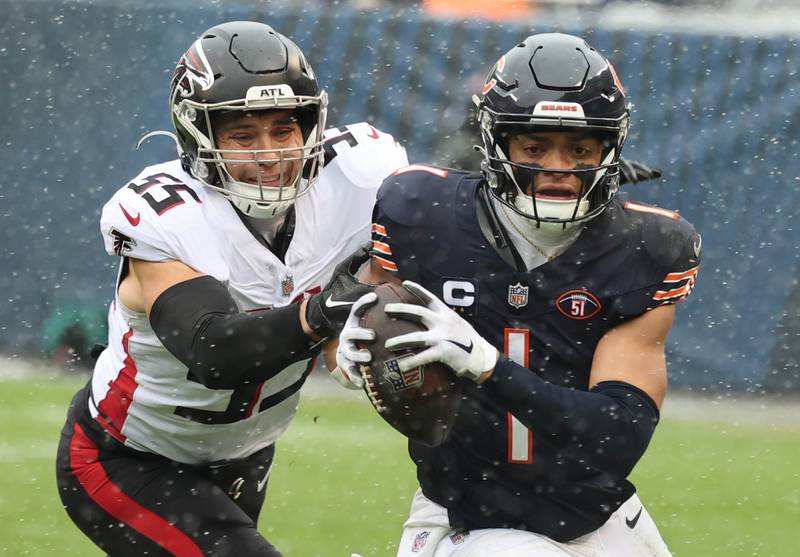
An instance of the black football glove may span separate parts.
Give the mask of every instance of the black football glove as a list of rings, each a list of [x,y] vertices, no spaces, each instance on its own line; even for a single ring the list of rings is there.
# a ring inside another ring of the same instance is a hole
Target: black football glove
[[[350,313],[353,304],[365,294],[374,291],[375,286],[359,282],[355,275],[358,270],[369,258],[369,251],[372,244],[366,244],[337,265],[330,280],[320,293],[311,296],[308,301],[306,309],[306,321],[313,332],[321,338],[330,338],[339,335]]]
[[[620,184],[635,184],[643,181],[660,178],[663,172],[657,168],[652,168],[638,161],[631,161],[620,157],[619,163],[620,173]]]

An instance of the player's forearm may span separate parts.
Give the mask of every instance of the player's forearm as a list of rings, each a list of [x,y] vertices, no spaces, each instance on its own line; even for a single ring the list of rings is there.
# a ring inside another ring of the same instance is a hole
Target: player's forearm
[[[205,276],[177,284],[163,292],[154,303],[150,315],[151,326],[167,349],[189,368],[193,378],[210,388],[234,388],[246,379],[262,381],[276,374],[293,362],[309,357],[314,343],[303,331],[297,305],[250,313],[241,313],[223,285],[211,277]]]
[[[565,455],[583,461],[589,466],[618,477],[626,477],[644,453],[659,419],[659,412],[655,404],[647,394],[632,385],[615,381],[602,382],[587,392],[551,384],[538,377],[534,372],[509,360],[500,359],[491,378],[482,385],[525,426],[563,449]]]

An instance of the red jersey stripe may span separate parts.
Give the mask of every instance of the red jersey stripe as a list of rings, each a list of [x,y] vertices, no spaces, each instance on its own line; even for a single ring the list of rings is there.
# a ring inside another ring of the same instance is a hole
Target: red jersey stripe
[[[203,557],[203,552],[189,537],[166,520],[138,503],[125,494],[108,476],[99,461],[99,450],[79,425],[75,424],[70,447],[70,466],[74,475],[91,499],[105,511],[116,519],[125,524],[173,554],[185,557]]]
[[[129,341],[134,332],[132,328],[122,337],[122,347],[125,354],[124,366],[120,371],[115,380],[110,383],[108,391],[103,399],[97,405],[99,413],[96,419],[107,432],[124,444],[126,437],[121,433],[135,391],[138,386],[136,382],[137,367],[129,352]]]

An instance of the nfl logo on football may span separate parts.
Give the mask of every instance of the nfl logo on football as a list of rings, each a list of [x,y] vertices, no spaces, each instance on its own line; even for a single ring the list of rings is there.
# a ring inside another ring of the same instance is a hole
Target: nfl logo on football
[[[423,373],[424,365],[404,372],[400,372],[398,361],[406,357],[409,357],[413,354],[407,354],[393,360],[389,360],[384,363],[384,379],[390,382],[395,392],[410,388],[419,386],[423,380]]]
[[[515,285],[509,285],[508,298],[508,304],[515,308],[519,309],[527,305],[528,303],[529,286],[522,286],[520,282]]]

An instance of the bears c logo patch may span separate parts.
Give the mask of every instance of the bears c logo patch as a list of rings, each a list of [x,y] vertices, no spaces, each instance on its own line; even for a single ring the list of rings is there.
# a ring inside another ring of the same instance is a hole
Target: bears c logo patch
[[[556,307],[560,313],[572,319],[581,320],[588,319],[598,314],[603,307],[597,297],[587,291],[581,290],[571,290],[559,296],[555,303]]]

